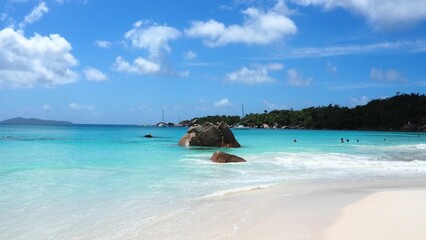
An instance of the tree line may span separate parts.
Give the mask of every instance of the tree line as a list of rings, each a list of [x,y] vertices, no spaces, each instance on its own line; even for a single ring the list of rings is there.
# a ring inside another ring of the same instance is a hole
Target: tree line
[[[201,124],[208,122],[218,122],[223,121],[230,125],[238,125],[240,124],[251,127],[266,127],[266,126],[278,128],[315,129],[346,130],[384,130],[397,131],[401,130],[406,131],[426,131],[426,96],[423,94],[397,94],[391,98],[371,100],[368,104],[351,108],[331,104],[327,106],[311,107],[300,110],[275,110],[268,112],[247,114],[242,118],[239,116],[228,116],[222,115],[210,116],[195,118],[188,122],[194,122]]]

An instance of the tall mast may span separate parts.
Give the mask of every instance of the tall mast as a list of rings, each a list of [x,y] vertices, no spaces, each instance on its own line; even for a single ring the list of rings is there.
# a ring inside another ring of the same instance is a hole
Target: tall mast
[[[164,107],[162,110],[162,122],[165,123],[164,111]]]
[[[244,105],[242,103],[242,113],[241,118],[244,118],[245,114],[244,113]]]

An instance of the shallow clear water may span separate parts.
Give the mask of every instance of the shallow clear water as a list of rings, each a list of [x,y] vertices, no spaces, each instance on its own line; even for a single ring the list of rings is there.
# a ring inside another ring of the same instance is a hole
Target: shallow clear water
[[[426,135],[421,133],[407,133],[351,131],[269,130],[265,129],[233,130],[243,148],[222,150],[248,159],[247,163],[221,165],[212,163],[209,159],[215,148],[181,147],[176,144],[187,128],[159,128],[128,126],[84,125],[62,126],[32,126],[0,125],[0,239],[139,239],[149,229],[168,229],[160,227],[169,216],[178,216],[184,223],[193,206],[191,201],[259,187],[267,187],[275,184],[308,181],[358,180],[392,178],[413,178],[426,176]],[[144,134],[151,134],[155,137],[151,139],[144,138]],[[341,143],[340,138],[349,139],[349,142]]]

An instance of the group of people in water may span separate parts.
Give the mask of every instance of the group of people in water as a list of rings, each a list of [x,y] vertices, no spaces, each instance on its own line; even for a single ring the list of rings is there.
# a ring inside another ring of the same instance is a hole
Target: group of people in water
[[[341,138],[341,143],[344,143],[345,142],[344,138]],[[297,141],[297,139],[295,139],[292,141],[296,143]],[[346,142],[350,142],[350,141],[347,137]],[[355,140],[358,142],[359,142],[359,139]]]
[[[344,138],[342,138],[340,139],[341,143],[345,143],[345,142]],[[292,141],[296,143],[297,141],[297,139],[295,139]],[[350,142],[350,141],[347,137],[346,142]],[[422,136],[420,134],[419,133],[418,137]],[[359,142],[359,139],[357,139],[356,142]],[[382,139],[385,141],[386,141],[386,138]]]

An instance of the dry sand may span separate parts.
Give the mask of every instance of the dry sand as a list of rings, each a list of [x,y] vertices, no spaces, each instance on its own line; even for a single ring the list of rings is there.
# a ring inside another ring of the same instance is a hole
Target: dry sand
[[[414,240],[426,240],[426,190],[416,190],[408,190],[386,191],[373,194],[358,202],[346,207],[336,223],[331,226],[325,233],[325,239],[334,240],[356,240],[360,239],[367,240],[372,239],[401,240],[407,239]]]
[[[265,190],[261,190],[255,193],[248,193],[245,197],[249,196],[252,200],[252,204],[258,203],[263,205],[252,212],[250,217],[244,224],[240,224],[238,230],[233,235],[217,239],[250,240],[272,240],[276,239],[295,240],[309,239],[316,240],[370,240],[386,239],[387,240],[426,239],[426,185],[422,182],[411,183],[407,182],[386,183],[387,182],[373,183],[316,184],[292,189],[288,187]],[[414,183],[416,188],[411,187]]]
[[[426,179],[391,180],[387,179],[382,181],[365,180],[361,182],[341,182],[305,183],[286,184],[265,189],[243,190],[189,201],[187,210],[154,219],[143,228],[134,239],[169,240],[320,240],[395,240],[409,240],[426,239]]]

